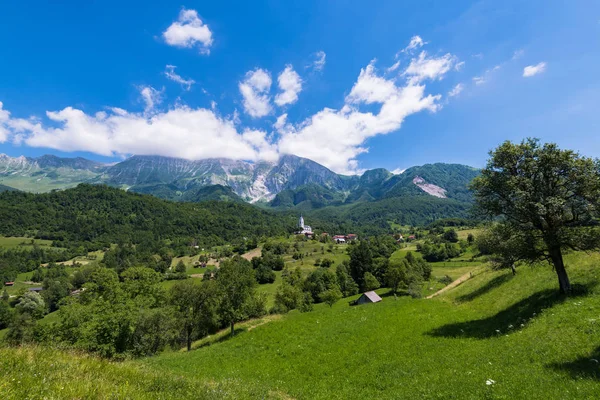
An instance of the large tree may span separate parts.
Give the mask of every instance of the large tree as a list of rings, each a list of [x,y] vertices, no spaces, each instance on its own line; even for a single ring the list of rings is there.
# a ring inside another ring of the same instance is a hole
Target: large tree
[[[216,280],[222,295],[220,307],[220,314],[224,321],[229,322],[231,329],[231,335],[234,335],[234,324],[245,317],[244,311],[247,304],[251,299],[254,294],[254,289],[256,285],[255,273],[250,262],[236,255],[232,260],[222,262],[220,267],[216,275]]]
[[[600,236],[598,230],[598,219],[600,207],[600,162],[580,155],[570,150],[560,150],[556,144],[541,144],[535,139],[526,139],[518,145],[507,141],[490,153],[490,158],[486,166],[472,184],[479,210],[488,216],[499,220],[505,228],[503,233],[510,232],[529,245],[516,247],[512,258],[531,262],[542,259],[551,262],[557,274],[561,293],[569,293],[571,287],[563,259],[563,251],[568,250],[586,250],[597,249],[600,245]]]
[[[170,289],[170,302],[179,312],[179,320],[183,332],[185,336],[187,350],[191,351],[192,340],[195,338],[200,338],[207,334],[218,325],[217,310],[219,295],[217,286],[215,281],[204,281],[199,284],[190,279],[177,283]]]

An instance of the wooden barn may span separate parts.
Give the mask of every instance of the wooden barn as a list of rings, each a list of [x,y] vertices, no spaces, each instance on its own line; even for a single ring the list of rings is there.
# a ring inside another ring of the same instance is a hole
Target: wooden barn
[[[369,303],[374,303],[382,301],[381,297],[376,293],[373,291],[369,291],[371,292],[366,292],[361,295],[356,301],[356,304],[359,305]]]

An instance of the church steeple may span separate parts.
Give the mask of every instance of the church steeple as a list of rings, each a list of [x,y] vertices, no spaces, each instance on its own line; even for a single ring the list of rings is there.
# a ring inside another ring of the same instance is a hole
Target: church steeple
[[[304,229],[305,225],[304,224],[304,220],[302,214],[299,219],[299,227],[303,229]]]

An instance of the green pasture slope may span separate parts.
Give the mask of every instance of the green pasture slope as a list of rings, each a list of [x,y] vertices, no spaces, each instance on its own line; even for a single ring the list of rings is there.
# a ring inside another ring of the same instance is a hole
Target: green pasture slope
[[[251,329],[242,328],[234,338],[224,338],[190,352],[168,352],[156,357],[116,364],[83,356],[70,356],[58,351],[29,348],[0,350],[0,390],[7,399],[48,397],[53,398],[230,398],[331,399],[368,398],[387,399],[410,398],[445,399],[599,399],[600,389],[600,254],[570,254],[567,259],[575,294],[566,298],[559,296],[554,273],[549,266],[521,267],[515,278],[507,271],[481,271],[468,281],[440,297],[429,300],[385,296],[382,303],[350,307],[347,298],[330,307],[319,304],[312,313],[294,312]]]

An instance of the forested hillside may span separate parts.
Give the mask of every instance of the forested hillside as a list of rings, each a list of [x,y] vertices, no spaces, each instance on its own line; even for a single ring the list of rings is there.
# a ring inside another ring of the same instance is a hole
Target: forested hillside
[[[119,189],[103,186],[82,184],[73,189],[42,194],[32,194],[20,192],[4,192],[0,194],[0,234],[8,236],[34,236],[55,241],[59,246],[68,247],[78,244],[90,249],[109,246],[113,243],[124,242],[138,243],[149,237],[153,239],[177,239],[194,240],[203,245],[217,245],[245,237],[276,236],[292,232],[297,219],[292,217],[261,210],[250,205],[231,202],[173,203],[150,196],[126,192]]]

